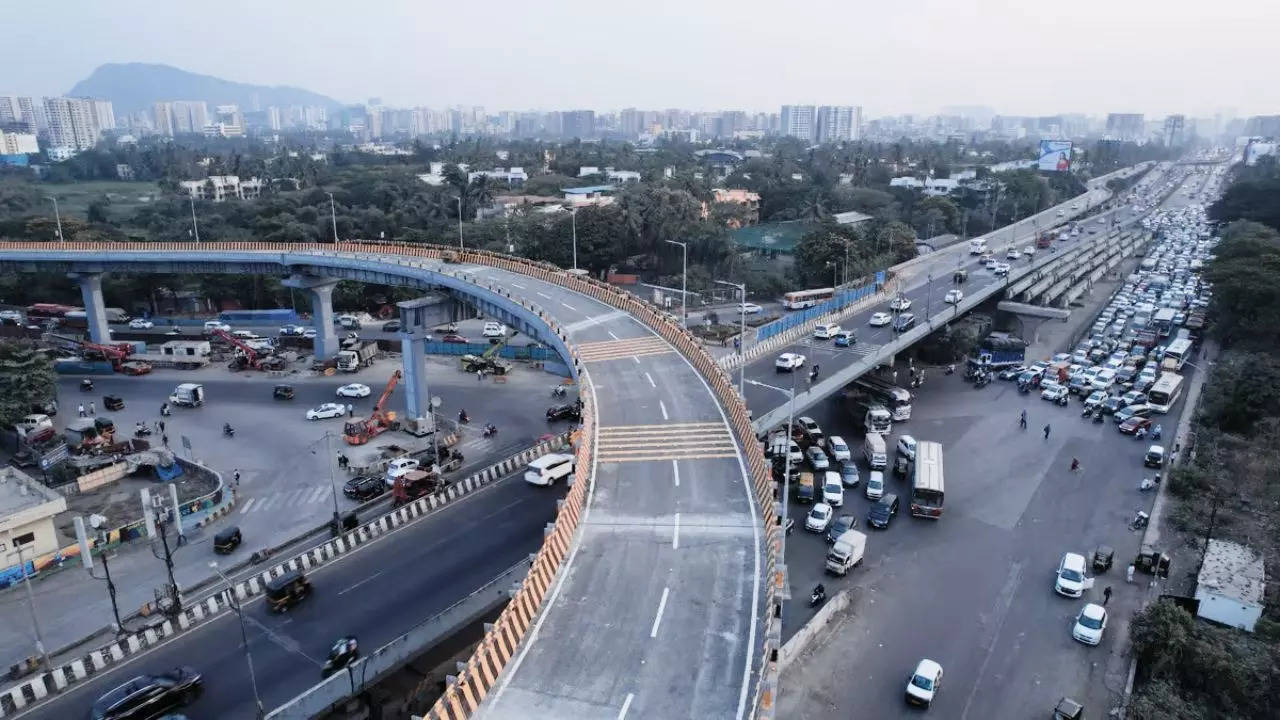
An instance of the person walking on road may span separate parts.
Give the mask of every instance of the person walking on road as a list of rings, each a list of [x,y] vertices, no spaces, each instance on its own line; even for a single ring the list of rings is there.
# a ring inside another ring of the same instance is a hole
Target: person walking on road
[[[79,417],[87,417],[85,406],[81,403],[78,408]]]
[[[1021,411],[1020,420],[1020,428],[1024,430],[1027,429],[1027,414],[1025,409]]]
[[[94,401],[89,401],[89,415],[96,415],[96,409]]]
[[[353,418],[353,406],[350,402],[346,406],[347,413],[349,418]]]
[[[169,443],[168,439],[167,434],[163,434],[165,435],[162,435],[162,441],[165,447],[168,447]]]
[[[1044,438],[1047,440],[1049,437],[1051,430],[1049,423],[1044,426]]]
[[[1103,591],[1104,603],[1103,602],[1104,608],[1108,603],[1111,598],[1112,594],[1112,590],[1111,586],[1106,586]]]
[[[1079,460],[1077,458],[1073,458],[1071,464],[1070,468],[1072,472],[1078,471],[1080,466]]]
[[[481,370],[477,370],[476,374],[478,382],[482,382],[483,381],[484,373],[482,369]]]
[[[239,487],[240,484],[241,474],[239,470],[235,469],[233,473],[233,487]]]
[[[163,433],[166,431],[166,426],[165,421],[161,420],[157,422],[160,431]]]

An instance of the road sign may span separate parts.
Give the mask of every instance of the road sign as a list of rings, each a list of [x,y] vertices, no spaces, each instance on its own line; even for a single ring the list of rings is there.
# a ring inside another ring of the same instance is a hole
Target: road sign
[[[40,461],[40,466],[42,470],[47,470],[55,464],[69,456],[69,447],[64,443],[53,450],[43,455]]]

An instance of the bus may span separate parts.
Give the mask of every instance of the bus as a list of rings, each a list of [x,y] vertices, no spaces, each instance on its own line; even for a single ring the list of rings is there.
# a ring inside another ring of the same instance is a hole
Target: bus
[[[789,310],[796,310],[809,308],[833,298],[835,293],[834,288],[821,288],[809,290],[795,291],[785,293],[783,300],[784,307]]]
[[[854,381],[853,386],[855,393],[883,406],[889,411],[893,421],[906,421],[910,419],[912,408],[912,397],[910,392],[889,382],[873,376],[865,375]]]
[[[941,518],[944,497],[943,457],[941,444],[933,441],[917,441],[916,454],[912,466],[912,484],[910,508],[912,516],[933,519]]]
[[[37,303],[30,306],[26,309],[26,313],[29,320],[57,318],[64,318],[68,312],[83,310],[80,307],[53,303]]]
[[[1176,312],[1173,308],[1161,308],[1155,312],[1151,322],[1154,330],[1158,332],[1161,337],[1168,337],[1171,333]]]
[[[1176,372],[1180,372],[1188,359],[1192,349],[1192,344],[1190,340],[1186,338],[1180,338],[1172,341],[1166,348],[1163,356],[1162,367],[1165,369]]]
[[[1154,411],[1166,414],[1181,396],[1183,381],[1183,377],[1177,373],[1169,372],[1163,372],[1152,388],[1148,393],[1147,403]]]

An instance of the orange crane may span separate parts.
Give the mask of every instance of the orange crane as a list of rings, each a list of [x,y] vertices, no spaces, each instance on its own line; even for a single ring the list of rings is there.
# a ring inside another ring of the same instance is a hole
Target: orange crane
[[[230,333],[220,329],[213,329],[211,334],[229,343],[238,349],[243,354],[232,361],[229,366],[232,370],[238,370],[247,367],[254,370],[277,370],[283,368],[283,361],[279,358],[268,354],[264,355]]]
[[[77,348],[87,358],[100,358],[111,363],[114,370],[119,371],[121,365],[134,351],[133,345],[129,343],[100,344],[51,333],[49,338]]]
[[[375,405],[368,418],[359,417],[349,420],[344,426],[344,438],[348,445],[361,445],[366,443],[374,437],[390,429],[398,429],[399,425],[394,412],[385,410],[386,403],[402,376],[402,370],[396,370],[391,376],[383,392]]]

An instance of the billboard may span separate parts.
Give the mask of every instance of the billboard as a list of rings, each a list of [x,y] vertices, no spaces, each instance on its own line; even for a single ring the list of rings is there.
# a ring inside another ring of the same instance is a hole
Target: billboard
[[[1067,140],[1040,140],[1038,167],[1039,171],[1058,172],[1070,172],[1072,142]]]

